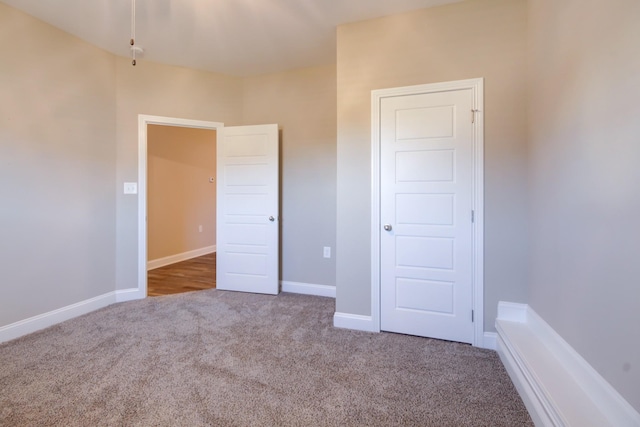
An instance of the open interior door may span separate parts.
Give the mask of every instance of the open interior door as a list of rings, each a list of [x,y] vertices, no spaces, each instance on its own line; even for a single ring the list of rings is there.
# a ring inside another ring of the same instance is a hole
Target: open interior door
[[[253,126],[225,127],[219,130],[217,141],[217,250],[216,285],[217,289],[278,295],[279,289],[279,155],[278,126],[274,124]]]

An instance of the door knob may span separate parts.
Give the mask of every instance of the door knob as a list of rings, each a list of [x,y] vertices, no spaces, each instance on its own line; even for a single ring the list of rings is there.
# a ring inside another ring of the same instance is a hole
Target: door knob
[[[392,226],[390,224],[386,224],[383,226],[384,230],[389,231],[393,230],[392,229]]]
[[[269,221],[274,222],[275,220],[276,219],[272,216],[270,216],[269,219]]]

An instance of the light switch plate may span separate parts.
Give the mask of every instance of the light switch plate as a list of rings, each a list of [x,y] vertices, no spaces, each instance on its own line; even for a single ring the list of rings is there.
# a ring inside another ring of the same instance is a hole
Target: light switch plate
[[[137,194],[137,182],[125,182],[124,185],[124,194]]]

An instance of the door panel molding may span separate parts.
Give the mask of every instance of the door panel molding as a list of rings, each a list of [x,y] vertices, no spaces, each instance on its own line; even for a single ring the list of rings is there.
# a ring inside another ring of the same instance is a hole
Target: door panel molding
[[[217,156],[218,173],[217,190],[218,199],[217,210],[217,250],[216,287],[221,290],[239,291],[277,295],[279,291],[279,147],[277,124],[227,127],[218,133]]]
[[[380,156],[381,144],[381,103],[384,98],[434,93],[446,91],[470,89],[472,93],[472,109],[469,113],[469,120],[473,122],[472,131],[473,156],[472,165],[472,207],[474,219],[472,226],[472,306],[474,314],[473,346],[483,346],[484,338],[484,284],[483,279],[484,249],[484,199],[484,143],[483,114],[484,110],[483,93],[483,78],[447,82],[377,90],[372,91],[371,98],[372,107],[371,150],[372,191],[371,196],[372,209],[371,224],[371,317],[373,329],[377,332],[381,330],[380,294],[381,290],[381,243],[380,239],[381,227],[381,160]],[[425,129],[424,132],[442,133],[447,129]],[[433,114],[445,114],[441,110]]]

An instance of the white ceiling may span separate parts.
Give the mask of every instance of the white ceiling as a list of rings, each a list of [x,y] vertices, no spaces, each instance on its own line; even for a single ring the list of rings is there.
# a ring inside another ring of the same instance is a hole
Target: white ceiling
[[[297,68],[334,63],[336,51],[335,29],[337,25],[454,2],[462,0],[136,0],[136,45],[144,47],[146,60],[241,76],[262,74]],[[131,24],[131,0],[0,0],[4,3],[23,11],[117,55],[128,56]]]

